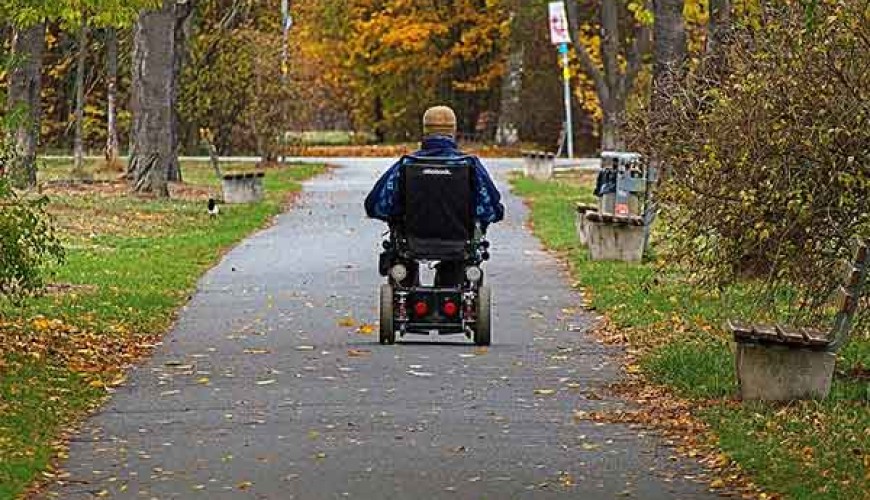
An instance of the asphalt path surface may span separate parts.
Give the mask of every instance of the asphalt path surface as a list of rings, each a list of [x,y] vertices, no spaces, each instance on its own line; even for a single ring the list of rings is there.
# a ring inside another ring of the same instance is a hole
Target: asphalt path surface
[[[72,441],[69,459],[63,465],[69,476],[49,488],[45,496],[67,499],[110,498],[264,498],[268,499],[417,498],[499,499],[518,498],[704,498],[710,496],[703,483],[689,479],[699,473],[695,464],[671,459],[672,451],[653,434],[629,426],[596,424],[576,417],[576,413],[624,407],[625,403],[608,397],[603,389],[619,377],[617,349],[600,344],[584,333],[597,319],[580,310],[566,271],[523,226],[528,211],[503,185],[508,220],[490,230],[493,257],[486,270],[493,293],[493,346],[479,350],[463,337],[408,337],[395,346],[380,346],[370,327],[378,318],[377,260],[384,226],[365,218],[361,200],[388,163],[384,160],[330,160],[341,167],[309,182],[295,207],[277,219],[275,225],[243,242],[202,278],[196,293],[155,355],[132,373],[128,381]],[[487,162],[498,179],[517,162]]]

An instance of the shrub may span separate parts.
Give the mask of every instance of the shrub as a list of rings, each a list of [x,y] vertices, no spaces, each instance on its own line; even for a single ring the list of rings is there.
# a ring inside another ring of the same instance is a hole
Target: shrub
[[[664,249],[670,262],[689,269],[695,279],[720,287],[750,277],[763,284],[767,299],[787,296],[792,319],[818,317],[835,287],[843,280],[842,261],[850,258],[853,238],[870,236],[870,59],[870,13],[864,0],[775,3],[735,27],[722,64],[698,64],[670,97],[669,105],[652,113],[645,109],[637,117],[638,149],[662,161],[667,173],[660,194],[669,237]]]
[[[43,286],[46,266],[52,262],[62,262],[64,254],[63,248],[55,232],[45,208],[48,201],[45,196],[33,197],[18,194],[12,187],[8,177],[0,174],[0,292],[0,297],[16,302],[41,290]],[[0,172],[15,159],[15,151],[7,133],[0,126]]]

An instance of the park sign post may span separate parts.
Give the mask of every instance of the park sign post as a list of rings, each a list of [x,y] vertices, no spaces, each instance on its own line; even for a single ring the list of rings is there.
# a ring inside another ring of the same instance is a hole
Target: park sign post
[[[551,39],[552,43],[558,46],[563,73],[564,89],[564,101],[566,117],[565,128],[565,136],[567,148],[567,154],[569,158],[573,158],[573,128],[571,106],[570,68],[569,61],[569,48],[571,41],[569,26],[566,9],[564,1],[549,2],[549,20]]]

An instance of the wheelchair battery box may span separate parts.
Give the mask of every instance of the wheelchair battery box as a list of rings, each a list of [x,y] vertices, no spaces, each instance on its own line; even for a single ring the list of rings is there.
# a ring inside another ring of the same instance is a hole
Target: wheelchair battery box
[[[462,300],[462,293],[454,289],[439,289],[419,288],[411,291],[408,297],[409,311],[413,322],[451,323],[461,320]]]

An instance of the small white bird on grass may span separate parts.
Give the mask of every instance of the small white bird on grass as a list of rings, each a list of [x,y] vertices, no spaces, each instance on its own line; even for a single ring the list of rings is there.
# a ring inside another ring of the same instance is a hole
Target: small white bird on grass
[[[208,202],[208,212],[211,217],[215,217],[220,214],[219,213],[219,207],[215,199],[209,199]]]

